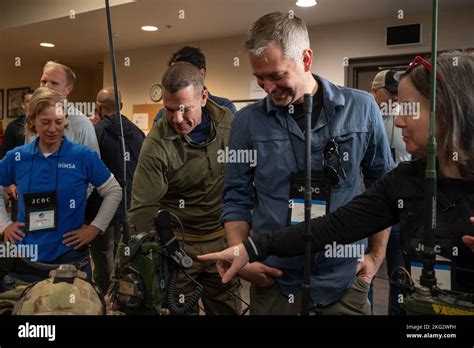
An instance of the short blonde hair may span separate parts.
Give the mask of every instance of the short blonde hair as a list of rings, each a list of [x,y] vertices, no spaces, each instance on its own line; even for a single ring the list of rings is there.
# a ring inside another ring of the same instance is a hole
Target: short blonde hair
[[[67,100],[65,96],[58,92],[45,87],[39,87],[33,94],[28,107],[26,123],[25,132],[28,135],[32,135],[36,134],[36,129],[34,125],[34,121],[37,115],[42,112],[46,108],[51,106],[56,107],[65,107],[67,104]]]
[[[62,70],[65,73],[66,79],[67,84],[70,85],[74,86],[74,85],[76,81],[76,77],[75,73],[71,70],[71,68],[65,65],[52,61],[48,61],[43,68],[43,71],[48,68],[58,68]]]

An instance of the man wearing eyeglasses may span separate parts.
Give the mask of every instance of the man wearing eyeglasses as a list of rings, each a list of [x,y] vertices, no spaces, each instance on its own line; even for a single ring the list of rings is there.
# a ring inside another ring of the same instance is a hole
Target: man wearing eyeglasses
[[[304,216],[303,198],[304,184],[304,124],[303,97],[306,92],[314,96],[311,119],[312,137],[312,179],[313,203],[312,218],[335,210],[360,193],[360,171],[362,167],[365,183],[368,187],[394,167],[379,108],[368,93],[336,86],[327,80],[311,73],[313,56],[306,27],[303,21],[296,17],[279,13],[271,13],[260,18],[251,26],[245,45],[249,54],[250,65],[259,85],[268,93],[267,97],[237,112],[231,132],[229,150],[256,150],[258,159],[256,168],[244,163],[231,163],[227,166],[224,189],[224,208],[221,220],[225,227],[229,245],[236,245],[253,233],[262,233],[302,221]],[[324,314],[371,314],[367,295],[371,281],[384,258],[388,234],[388,229],[368,239],[368,253],[364,255],[366,240],[350,248],[329,244],[325,252],[313,254],[311,274],[311,296],[315,310]],[[250,293],[250,314],[300,314],[303,276],[303,257],[269,257],[263,263],[255,262],[244,267],[238,275],[252,283]]]
[[[193,255],[222,250],[226,247],[225,232],[220,224],[225,161],[219,161],[219,153],[227,147],[233,116],[229,110],[208,99],[203,80],[198,68],[188,62],[179,62],[169,67],[162,79],[164,106],[166,110],[165,117],[158,120],[144,141],[140,154],[132,185],[132,196],[129,219],[136,227],[137,232],[149,231],[153,229],[153,219],[159,209],[164,209],[176,215],[182,222],[185,240],[184,247],[187,253]],[[177,284],[177,303],[184,304],[181,300],[188,301],[196,286],[196,281],[203,285],[204,293],[201,298],[206,314],[239,314],[240,308],[237,279],[228,285],[223,285],[214,263],[202,263],[194,261],[192,268],[186,271],[192,279],[188,278],[180,271]],[[174,231],[180,241],[182,237],[181,231]],[[198,314],[198,308],[193,308],[193,313]]]

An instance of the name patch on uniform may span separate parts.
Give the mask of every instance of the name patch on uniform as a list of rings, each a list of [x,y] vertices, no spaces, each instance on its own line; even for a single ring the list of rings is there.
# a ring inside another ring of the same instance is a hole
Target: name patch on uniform
[[[59,164],[58,162],[58,168],[63,169],[63,168],[66,169],[76,169],[76,167],[74,163],[64,163],[60,162]]]

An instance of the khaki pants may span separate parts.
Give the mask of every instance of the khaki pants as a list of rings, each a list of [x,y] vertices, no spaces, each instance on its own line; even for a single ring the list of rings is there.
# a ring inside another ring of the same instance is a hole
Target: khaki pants
[[[204,289],[201,299],[206,315],[237,315],[241,313],[241,302],[235,295],[240,296],[240,285],[238,280],[234,279],[227,284],[223,284],[219,275],[214,261],[202,263],[193,259],[193,266],[186,271],[194,280],[202,284]],[[227,246],[224,236],[214,240],[201,242],[185,242],[185,250],[190,255],[200,255],[224,250]],[[181,294],[184,294],[185,301],[191,294],[197,285],[193,282],[180,271],[176,287],[177,291],[178,301]],[[198,314],[199,310],[196,305],[195,309],[191,314]]]
[[[270,286],[262,288],[256,286],[252,284],[250,290],[250,315],[296,315],[301,313],[302,290],[298,291],[293,297],[288,297],[284,296],[276,282]],[[335,303],[322,308],[322,315],[371,315],[368,293],[371,284],[367,284],[356,278],[351,286],[340,300]]]

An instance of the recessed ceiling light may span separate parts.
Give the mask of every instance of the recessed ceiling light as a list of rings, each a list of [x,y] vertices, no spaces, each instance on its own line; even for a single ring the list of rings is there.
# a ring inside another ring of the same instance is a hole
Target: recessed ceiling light
[[[296,3],[297,6],[302,7],[311,7],[316,5],[317,3],[317,1],[315,0],[298,0]]]
[[[45,47],[52,48],[50,47],[55,47],[55,45],[51,43],[40,43],[40,46]]]
[[[158,27],[154,26],[142,26],[141,29],[145,31],[157,31],[158,29]]]

